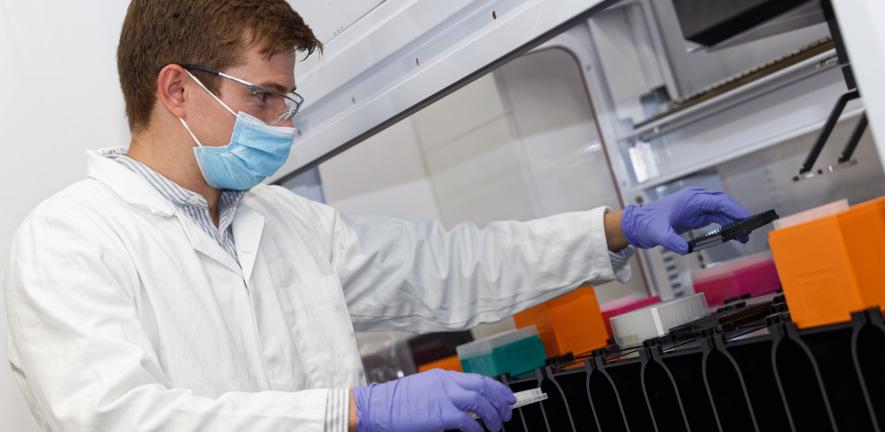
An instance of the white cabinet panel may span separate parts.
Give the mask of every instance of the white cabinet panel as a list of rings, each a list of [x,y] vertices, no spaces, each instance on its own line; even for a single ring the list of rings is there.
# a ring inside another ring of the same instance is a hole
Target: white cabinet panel
[[[302,16],[318,38],[325,43],[345,31],[366,14],[386,0],[288,0],[294,9]]]

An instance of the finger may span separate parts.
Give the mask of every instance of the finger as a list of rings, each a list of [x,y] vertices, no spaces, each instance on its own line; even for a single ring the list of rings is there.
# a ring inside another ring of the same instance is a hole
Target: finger
[[[700,222],[700,226],[694,229],[703,227],[713,223],[723,226],[730,224],[741,219],[735,219],[725,215],[721,214],[706,214],[699,218]]]
[[[499,388],[495,387],[489,391],[489,395],[485,399],[493,406],[502,422],[509,422],[512,417],[512,411],[510,407],[517,401],[508,387],[502,385],[503,388]]]
[[[517,399],[511,390],[503,384],[493,379],[481,375],[465,373],[460,373],[452,372],[450,376],[454,382],[466,390],[475,391],[488,400],[498,411],[501,417],[508,421],[512,415],[510,406],[516,403]]]
[[[738,241],[744,244],[748,243],[750,239],[750,237],[748,233],[737,238]]]
[[[696,196],[702,209],[706,213],[716,213],[725,215],[733,219],[743,219],[751,216],[749,212],[742,206],[730,195],[723,192],[717,192],[707,191],[707,193],[703,193]]]
[[[493,398],[488,398],[488,399],[496,409],[503,422],[509,422],[512,417],[512,411],[511,406],[516,403],[517,399],[511,390],[502,384],[500,389],[494,388],[498,391],[498,396]]]
[[[453,411],[448,413],[443,418],[443,428],[446,430],[455,429],[468,432],[483,432],[483,429],[477,421],[464,412],[452,410]]]
[[[660,243],[661,246],[670,251],[678,253],[684,255],[688,253],[688,243],[682,237],[675,233],[671,227],[668,232],[664,237]]]
[[[477,403],[479,407],[477,411],[473,411],[482,419],[485,426],[489,431],[500,431],[502,428],[502,418],[499,412],[487,399],[480,397]]]
[[[491,378],[481,375],[469,373],[464,373],[450,372],[449,377],[462,388],[479,393],[484,396],[488,397],[503,398],[509,402],[515,403],[515,396],[513,396],[512,391],[503,384]]]
[[[507,407],[499,408],[499,415],[503,423],[511,422],[512,418],[512,408],[509,406],[505,406]]]
[[[719,212],[735,219],[744,219],[750,217],[751,215],[747,210],[732,197],[724,193],[721,198]]]
[[[466,432],[484,432],[482,426],[475,420],[465,413],[462,413],[463,417],[461,423],[458,427],[459,430]]]
[[[458,385],[466,390],[474,391],[480,393],[484,391],[485,380],[490,379],[481,375],[470,373],[463,373],[448,371],[446,371],[446,376]]]
[[[450,393],[451,402],[455,407],[464,412],[472,412],[479,416],[490,430],[500,430],[502,421],[498,412],[486,398],[478,393],[473,391],[461,390],[463,391]]]
[[[517,401],[516,397],[510,388],[498,381],[487,377],[483,377],[483,390],[482,394],[486,395],[490,399],[500,400],[500,402],[508,407],[516,403]]]
[[[508,407],[513,405],[517,403],[518,399],[510,388],[502,384],[501,385],[502,389],[504,392],[506,397],[505,401],[506,400]]]

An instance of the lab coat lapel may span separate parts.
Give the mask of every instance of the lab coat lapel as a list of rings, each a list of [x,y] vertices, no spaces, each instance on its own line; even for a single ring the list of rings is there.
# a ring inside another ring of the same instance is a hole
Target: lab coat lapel
[[[241,269],[234,258],[229,255],[219,244],[201,229],[190,219],[179,211],[142,177],[120,164],[108,158],[109,154],[126,154],[126,150],[121,148],[107,149],[87,152],[87,176],[103,183],[113,190],[123,199],[133,205],[149,210],[152,214],[163,217],[177,216],[181,226],[192,246],[196,251],[220,263],[233,271],[240,273]]]
[[[234,238],[238,257],[244,278],[248,284],[250,282],[258,251],[263,231],[265,219],[262,215],[250,207],[244,205],[239,208],[235,219],[232,225]]]
[[[178,212],[177,215],[180,223],[194,250],[203,255],[218,262],[233,271],[239,274],[242,270],[234,258],[212,238],[184,214]]]

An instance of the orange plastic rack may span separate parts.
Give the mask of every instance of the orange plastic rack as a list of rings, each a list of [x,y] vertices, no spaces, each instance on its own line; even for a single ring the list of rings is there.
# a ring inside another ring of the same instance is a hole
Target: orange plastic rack
[[[608,335],[593,288],[589,286],[584,286],[568,294],[533,307],[514,315],[514,320],[517,328],[522,328],[531,325],[535,325],[548,356],[559,356],[570,352],[576,355],[607,346]]]
[[[873,307],[885,308],[885,196],[850,207],[847,211],[794,226],[773,231],[769,235],[770,245],[792,319],[800,329],[850,320],[850,313]]]

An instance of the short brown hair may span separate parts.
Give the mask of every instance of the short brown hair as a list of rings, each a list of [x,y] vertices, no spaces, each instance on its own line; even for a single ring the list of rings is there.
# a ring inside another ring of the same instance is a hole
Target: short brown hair
[[[187,63],[196,64],[221,70],[241,63],[244,48],[255,46],[268,58],[286,51],[305,52],[308,56],[317,49],[322,49],[322,45],[302,18],[285,0],[131,0],[124,22],[117,51],[118,74],[124,97],[130,129],[134,132],[145,129],[149,124],[151,112],[156,101],[156,80],[162,68],[170,64]],[[207,79],[205,83],[212,91],[217,89],[217,80]]]

